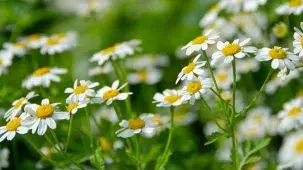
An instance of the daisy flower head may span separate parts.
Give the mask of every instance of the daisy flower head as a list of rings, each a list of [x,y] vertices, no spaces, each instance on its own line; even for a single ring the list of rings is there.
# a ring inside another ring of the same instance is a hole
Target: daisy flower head
[[[303,22],[301,22],[300,25],[301,29],[299,29],[295,27],[294,30],[295,28],[294,39],[293,43],[294,49],[294,53],[298,55],[301,58],[303,58],[303,31],[302,33],[303,27]]]
[[[152,120],[153,116],[152,114],[147,114],[149,115],[140,115],[139,118],[132,119],[128,120],[122,120],[119,124],[119,126],[122,128],[115,132],[118,137],[127,138],[131,137],[137,134],[146,134],[146,135],[150,134],[154,132],[155,124]]]
[[[294,129],[298,129],[303,123],[303,102],[301,98],[297,98],[288,102],[283,105],[283,110],[278,113],[278,118],[280,119],[280,123],[279,128],[281,128],[281,132],[290,131],[288,130]]]
[[[284,15],[288,15],[292,14],[297,15],[301,14],[303,10],[303,1],[301,0],[288,0],[288,2],[281,5],[277,8],[276,9],[277,14]]]
[[[248,114],[247,120],[248,120],[254,123],[255,124],[257,124],[263,126],[267,126],[267,124],[269,121],[271,113],[271,109],[267,107],[261,106],[254,108],[249,111]]]
[[[66,33],[61,33],[53,35],[49,37],[43,39],[41,50],[40,49],[41,54],[44,54],[53,55],[57,53],[61,53],[64,51],[70,50],[71,49],[76,46],[77,37],[75,32],[68,32]]]
[[[28,128],[25,126],[24,121],[28,116],[26,113],[23,113],[19,116],[21,117],[15,117],[10,120],[5,126],[0,127],[0,142],[1,142],[6,139],[10,141],[11,140],[15,137],[17,133],[20,134],[24,134],[28,132]]]
[[[200,27],[204,27],[207,26],[212,23],[216,20],[218,15],[220,11],[224,8],[223,3],[219,2],[217,3],[216,3],[210,7],[210,8],[201,19],[199,22]]]
[[[25,80],[23,82],[22,86],[26,88],[27,89],[31,89],[35,87],[41,86],[47,88],[45,87],[49,87],[52,81],[55,82],[60,82],[61,80],[59,76],[57,75],[65,74],[67,73],[67,69],[54,67],[53,68],[49,67],[43,67],[36,70]]]
[[[119,80],[115,80],[117,81],[114,81],[111,87],[107,86],[102,87],[100,90],[98,90],[96,95],[94,99],[95,102],[97,102],[101,103],[106,102],[106,105],[110,105],[113,102],[117,100],[125,100],[130,95],[134,93],[130,92],[119,92],[128,84],[126,83],[119,87]]]
[[[275,24],[273,28],[272,27],[272,31],[275,37],[280,38],[280,39],[286,37],[288,33],[288,27],[284,22],[280,22],[276,24]]]
[[[156,103],[156,106],[159,107],[165,107],[178,106],[184,103],[184,98],[183,96],[184,92],[180,90],[165,89],[162,94],[160,93],[156,93],[153,98],[153,103]]]
[[[30,104],[26,105],[24,109],[25,111],[29,116],[24,120],[24,124],[31,129],[33,134],[37,132],[38,135],[44,135],[48,127],[49,128],[54,129],[56,128],[56,124],[55,120],[64,120],[69,119],[70,114],[68,113],[70,112],[62,112],[57,110],[57,106],[61,103],[51,103],[50,104],[49,99],[43,99],[40,105],[36,104]]]
[[[119,121],[116,113],[114,109],[115,108],[109,107],[102,107],[97,111],[96,111],[94,115],[96,119],[96,120],[101,122],[102,120],[106,120],[114,124],[118,122]]]
[[[183,47],[181,48],[184,50],[186,50],[186,55],[190,55],[194,52],[198,52],[203,50],[203,51],[207,50],[208,46],[216,43],[216,39],[220,38],[219,37],[219,35],[213,32],[211,31],[213,30],[208,30],[202,35],[197,37],[191,41]]]
[[[24,105],[29,104],[29,100],[37,96],[38,96],[38,95],[34,93],[36,92],[31,91],[33,92],[29,92],[25,97],[22,97],[16,100],[12,103],[12,107],[5,113],[4,118],[7,118],[5,119],[10,120],[15,117],[19,115],[22,111],[23,106],[26,106]]]
[[[233,75],[232,68],[228,67],[220,67],[216,69],[214,75],[217,83],[219,87],[225,89],[229,89],[233,82]],[[238,75],[236,75],[237,80],[241,77]]]
[[[281,168],[280,169],[290,168],[294,170],[301,170],[303,167],[303,131],[296,131],[298,132],[294,132],[284,137],[283,143],[279,151],[278,156],[279,163]]]
[[[141,70],[134,73],[129,73],[127,77],[128,80],[130,84],[137,84],[142,83],[150,85],[158,83],[161,80],[162,76],[162,72],[159,70],[155,68],[148,68],[150,69]]]
[[[138,70],[148,69],[152,68],[163,67],[168,66],[169,62],[169,57],[165,55],[159,55],[161,54],[156,55],[152,54],[145,54],[134,58],[129,58],[126,60],[126,64],[129,69]]]
[[[66,101],[67,106],[66,107],[67,111],[72,114],[76,114],[78,110],[78,109],[85,108],[90,101],[88,98],[85,98],[81,100],[78,100],[80,99],[74,96],[69,98]]]
[[[181,80],[191,80],[196,76],[206,76],[208,72],[201,68],[201,67],[205,66],[206,62],[204,61],[198,61],[201,55],[200,54],[196,56],[193,61],[186,66],[182,68],[181,72],[178,75],[176,82],[176,84]]]
[[[144,113],[140,115],[144,117],[151,117],[150,121],[151,123],[151,127],[153,127],[153,129],[148,133],[143,133],[143,136],[149,138],[151,138],[155,136],[155,135],[160,133],[160,132],[166,128],[170,127],[169,126],[170,119],[169,116],[165,115],[165,116],[157,114],[148,113]]]
[[[97,82],[93,82],[85,80],[79,80],[81,81],[75,80],[73,88],[67,88],[65,89],[65,93],[67,93],[71,95],[66,99],[68,100],[72,98],[76,98],[72,100],[76,100],[81,101],[87,99],[88,99],[94,96],[95,94],[95,90],[93,88],[97,87],[100,84]]]
[[[0,76],[4,73],[6,73],[8,67],[11,66],[13,58],[12,53],[6,50],[1,50],[0,53]]]
[[[255,53],[257,49],[254,47],[250,46],[246,46],[246,45],[250,40],[251,39],[246,39],[243,41],[241,43],[239,39],[236,39],[231,43],[227,41],[223,43],[223,42],[220,41],[217,43],[217,47],[219,51],[215,52],[212,56],[212,59],[211,64],[214,65],[223,63],[228,64],[232,62],[234,58],[244,58],[247,54],[248,53]]]
[[[211,79],[209,78],[197,77],[199,78],[194,78],[193,80],[187,81],[185,86],[184,86],[182,90],[184,91],[184,96],[182,97],[186,100],[190,100],[189,101],[190,104],[194,104],[194,102],[202,97],[202,95],[206,93],[213,85],[213,83]]]
[[[44,42],[47,37],[39,33],[35,33],[37,34],[32,34],[26,37],[27,47],[33,49],[37,49],[41,47],[42,47],[42,46]]]
[[[249,58],[247,59],[239,60],[237,63],[236,68],[237,66],[237,71],[244,74],[248,73],[252,71],[253,72],[255,72],[259,70],[260,66],[259,62],[257,61],[253,58]]]
[[[107,63],[102,66],[97,66],[89,69],[88,74],[89,76],[93,76],[104,75],[111,73],[114,70],[112,65],[111,63]]]
[[[9,166],[9,158],[10,152],[8,148],[4,148],[0,149],[0,168],[8,168]]]
[[[238,128],[239,132],[239,140],[252,140],[259,139],[265,137],[266,133],[266,129],[265,127],[248,120],[244,120],[244,121],[240,123]]]
[[[141,48],[137,47],[141,44],[141,41],[139,40],[129,40],[131,41],[127,41],[120,43],[118,43],[112,46],[102,50],[101,51],[94,54],[90,60],[92,62],[96,62],[100,65],[102,65],[111,58],[114,60],[123,58],[128,55],[132,55]]]
[[[4,49],[9,52],[14,56],[16,56],[20,57],[24,56],[27,51],[27,45],[26,41],[25,41],[21,40],[23,41],[18,41],[14,43],[9,43],[7,42],[3,44]]]
[[[267,47],[260,49],[256,56],[256,60],[261,61],[267,61],[272,60],[271,65],[272,68],[275,69],[282,69],[285,67],[286,67],[291,70],[295,69],[295,63],[299,61],[299,57],[294,54],[291,52],[289,52],[287,48],[285,48],[274,46],[276,47],[271,48],[267,48]]]

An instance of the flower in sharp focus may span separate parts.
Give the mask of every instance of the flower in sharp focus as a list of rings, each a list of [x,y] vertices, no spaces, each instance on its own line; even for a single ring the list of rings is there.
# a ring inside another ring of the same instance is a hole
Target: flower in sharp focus
[[[295,69],[295,64],[299,61],[299,57],[294,54],[291,52],[289,52],[287,48],[277,47],[269,48],[265,47],[265,48],[260,49],[257,55],[256,56],[256,60],[261,61],[267,61],[272,60],[271,65],[272,68],[275,69],[279,68],[282,69],[285,67],[286,67],[291,70]]]
[[[51,104],[48,99],[43,99],[41,103],[41,105],[35,104],[30,104],[26,105],[24,109],[26,113],[31,115],[24,120],[24,124],[28,126],[32,131],[32,133],[36,133],[36,130],[38,135],[43,135],[46,131],[48,127],[52,129],[56,129],[56,124],[55,120],[62,120],[69,119],[70,114],[67,112],[62,112],[57,110],[57,106],[61,103],[53,103]]]
[[[51,82],[53,81],[56,82],[60,82],[61,80],[59,76],[58,75],[67,73],[67,69],[62,68],[58,68],[54,67],[53,68],[49,67],[42,67],[33,72],[25,81],[24,79],[22,86],[26,88],[27,89],[31,89],[35,87],[41,86],[45,87],[49,87]]]
[[[72,32],[68,32],[66,33],[61,33],[53,35],[44,39],[43,40],[42,46],[40,51],[42,55],[43,54],[46,54],[53,55],[56,53],[61,53],[64,51],[70,50],[72,48],[76,46],[77,38],[77,37],[76,33]]]
[[[295,28],[294,39],[293,44],[294,48],[294,52],[296,55],[297,53],[300,58],[303,58],[303,31],[302,33],[303,27],[303,22],[301,22],[300,25],[301,29],[299,29],[295,27],[294,30]]]
[[[6,139],[10,141],[11,140],[15,137],[17,133],[20,134],[24,134],[28,132],[28,128],[25,126],[24,121],[28,116],[26,113],[23,113],[19,116],[21,117],[15,117],[10,120],[5,126],[0,127],[0,142],[1,142]]]
[[[165,107],[178,106],[184,103],[183,92],[184,91],[179,90],[175,90],[167,89],[163,91],[163,94],[159,93],[156,93],[153,98],[154,99],[153,103],[156,103],[156,106],[159,107]]]
[[[119,87],[119,80],[116,80],[112,85],[111,87],[107,86],[102,87],[100,90],[98,90],[96,95],[94,99],[95,102],[99,102],[101,103],[106,102],[106,105],[110,105],[113,101],[118,100],[125,100],[130,95],[134,93],[130,92],[122,92],[121,94],[120,90],[124,88],[127,84],[128,83],[126,83]]]
[[[78,109],[85,108],[90,101],[88,98],[83,98],[85,99],[79,100],[79,99],[75,97],[70,97],[72,98],[68,98],[66,101],[66,105],[67,103],[66,109],[69,113],[74,114],[76,114],[78,110]]]
[[[283,110],[278,113],[278,118],[280,119],[280,123],[279,127],[281,130],[279,131],[283,132],[288,131],[294,129],[298,129],[303,123],[303,102],[301,98],[297,98],[288,102],[283,105]]]
[[[217,47],[219,51],[215,52],[212,56],[212,59],[211,64],[214,65],[223,63],[228,64],[232,62],[234,58],[244,58],[247,54],[248,53],[255,53],[257,49],[255,47],[249,46],[245,46],[250,40],[251,39],[246,39],[243,41],[241,43],[239,39],[237,39],[230,43],[228,41],[224,42],[224,43],[220,41],[217,43]]]
[[[94,54],[90,60],[92,62],[96,62],[100,65],[102,65],[111,58],[114,60],[121,58],[123,58],[128,55],[132,55],[136,52],[135,51],[139,50],[139,47],[138,47],[141,43],[141,41],[139,40],[132,40],[128,41],[116,44],[112,46],[102,50],[101,51]]]
[[[5,119],[10,120],[15,117],[19,115],[22,111],[23,106],[29,103],[29,100],[34,97],[38,96],[38,95],[34,93],[36,92],[30,92],[24,97],[22,97],[16,100],[12,103],[12,107],[5,113],[4,118],[7,118]]]
[[[279,163],[281,168],[280,169],[290,168],[294,170],[301,170],[303,167],[303,132],[301,131],[296,131],[298,132],[294,132],[284,137],[283,143],[279,151],[278,156]]]
[[[0,53],[0,76],[4,73],[6,73],[8,67],[11,66],[13,57],[11,52],[5,50],[1,50]]]
[[[208,72],[201,68],[202,67],[207,63],[204,61],[198,61],[201,55],[197,55],[192,62],[187,65],[188,66],[183,67],[181,71],[178,75],[176,82],[176,84],[181,80],[190,80],[194,78],[196,76],[206,76]]]
[[[219,37],[219,35],[213,32],[211,31],[213,30],[208,30],[202,35],[197,37],[191,41],[183,47],[181,48],[184,50],[186,50],[186,55],[190,55],[194,52],[199,52],[203,50],[203,51],[207,50],[208,46],[216,43],[216,39],[220,38]]]
[[[183,95],[184,100],[189,100],[190,105],[191,104],[194,104],[194,102],[202,97],[202,95],[206,93],[213,85],[213,83],[211,79],[209,78],[205,78],[200,77],[196,78],[192,79],[194,80],[187,81],[185,86],[184,86],[182,90],[184,91],[184,97]]]
[[[122,120],[119,125],[122,128],[115,132],[118,137],[126,138],[131,137],[137,134],[147,134],[147,135],[154,132],[155,124],[155,123],[151,121],[153,116],[152,114],[147,114],[149,115],[142,115],[138,118],[127,120]]]
[[[14,43],[4,43],[3,45],[4,49],[11,53],[12,55],[20,57],[24,56],[27,50],[27,45],[26,41],[18,41]]]
[[[128,80],[130,84],[135,84],[144,83],[150,85],[158,83],[161,80],[162,76],[162,72],[159,70],[155,68],[148,68],[150,69],[142,70],[138,71],[134,73],[129,73],[127,77]]]
[[[277,14],[284,15],[288,15],[292,14],[297,15],[301,14],[301,13],[303,10],[303,1],[301,0],[288,0],[288,2],[281,5],[277,8],[276,9]]]
[[[4,148],[0,149],[0,168],[8,168],[9,164],[9,158],[10,152],[8,148]]]
[[[77,100],[81,102],[83,100],[85,100],[94,96],[95,94],[95,90],[93,88],[97,87],[100,84],[97,82],[93,82],[85,80],[79,80],[81,81],[75,80],[73,88],[66,88],[64,92],[70,94],[68,98],[66,99],[68,100],[72,98],[76,98],[72,100]],[[79,85],[78,83],[79,81]]]

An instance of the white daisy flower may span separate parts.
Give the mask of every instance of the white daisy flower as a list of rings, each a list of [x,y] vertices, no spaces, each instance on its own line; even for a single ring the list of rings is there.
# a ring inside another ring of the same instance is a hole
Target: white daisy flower
[[[212,135],[211,134],[216,132],[220,132],[220,128],[217,126],[215,122],[207,122],[204,127],[203,130],[203,131],[205,135],[206,136]]]
[[[163,91],[163,94],[159,93],[156,93],[153,98],[154,99],[153,103],[156,103],[156,106],[159,107],[165,107],[178,106],[184,103],[183,94],[184,93],[180,90],[175,90],[167,89]]]
[[[126,64],[129,69],[136,70],[140,70],[159,67],[164,67],[169,65],[169,57],[164,55],[157,55],[149,54],[145,54],[134,58],[129,58],[126,60]]]
[[[122,120],[119,125],[122,128],[115,132],[118,137],[127,138],[131,137],[137,134],[147,134],[153,133],[155,127],[155,123],[151,121],[153,116],[152,114],[147,114],[149,115],[141,115],[139,118],[127,120]]]
[[[143,137],[144,136],[148,138],[151,138],[158,134],[166,128],[168,128],[169,127],[170,117],[166,115],[154,114],[148,113],[144,113],[140,116],[149,117],[151,117],[151,120],[150,120],[153,124],[154,129],[149,133],[143,133]]]
[[[0,129],[0,142],[1,142],[6,139],[10,141],[11,140],[16,136],[16,133],[20,134],[24,134],[28,132],[28,128],[25,126],[24,121],[28,116],[26,113],[23,113],[19,116],[21,117],[15,117],[10,120],[5,126],[1,126]]]
[[[254,121],[251,121],[248,119],[249,120],[245,120],[239,124],[238,130],[239,132],[239,140],[243,141],[244,140],[254,140],[259,139],[265,137],[266,133],[266,127],[259,124],[254,123]]]
[[[118,122],[119,121],[116,113],[114,109],[115,108],[109,107],[101,107],[99,110],[94,113],[95,118],[97,121],[98,124],[99,122],[100,124],[101,120],[106,120],[114,124]]]
[[[44,42],[47,37],[41,34],[37,33],[35,34],[33,34],[26,37],[27,48],[28,47],[32,49],[37,49],[41,47],[42,47],[42,46]]]
[[[219,37],[219,35],[213,32],[211,31],[213,30],[208,30],[202,35],[197,37],[191,41],[183,47],[182,46],[182,50],[186,50],[186,55],[190,55],[194,52],[199,52],[203,50],[203,51],[207,50],[208,46],[216,43],[216,39],[220,38]]]
[[[295,27],[294,30],[295,28],[294,39],[293,43],[294,49],[294,53],[298,55],[301,58],[303,58],[303,31],[302,33],[303,27],[303,22],[301,22],[300,25],[301,29],[299,29]]]
[[[303,167],[303,133],[302,131],[299,131],[292,133],[284,137],[283,143],[281,148],[280,149],[278,154],[278,158],[280,166],[279,165],[278,169],[286,169],[290,168],[294,170],[301,170]]]
[[[217,47],[219,51],[215,52],[212,56],[212,60],[211,63],[212,65],[216,65],[218,63],[220,64],[224,62],[226,64],[227,64],[231,63],[234,58],[244,58],[247,54],[248,53],[252,53],[256,52],[256,48],[251,46],[244,46],[251,40],[249,39],[245,39],[244,41],[240,42],[238,38],[231,43],[227,42],[229,41],[224,42],[224,43],[220,41],[217,43]]]
[[[267,127],[270,117],[271,113],[271,109],[267,107],[261,106],[254,108],[248,111],[250,112],[246,113],[248,114],[247,119],[248,120],[263,127]]]
[[[128,80],[130,84],[135,84],[144,83],[150,85],[158,83],[161,80],[162,76],[162,72],[159,70],[155,68],[149,68],[149,69],[138,71],[134,73],[129,73],[127,77]]]
[[[77,37],[76,33],[72,32],[68,32],[66,33],[61,33],[53,35],[49,37],[43,39],[43,43],[40,51],[42,55],[43,54],[53,55],[57,53],[61,53],[64,51],[69,50],[74,47],[76,46],[77,41]]]
[[[184,91],[184,97],[183,95],[184,100],[188,100],[190,104],[194,104],[195,101],[201,98],[201,96],[207,92],[213,85],[213,83],[211,79],[209,78],[205,78],[199,77],[194,79],[190,81],[187,81],[185,86],[181,89]]]
[[[19,115],[22,111],[23,106],[27,104],[29,104],[29,100],[34,97],[38,96],[38,95],[34,93],[36,92],[31,91],[33,92],[29,92],[25,97],[22,97],[16,100],[12,103],[12,108],[11,108],[5,113],[4,117],[7,121],[10,120],[15,117]]]
[[[276,24],[275,24],[272,29],[272,31],[275,37],[279,38],[281,39],[286,37],[288,33],[288,27],[284,22],[280,22]]]
[[[248,58],[250,59],[246,59],[240,60],[238,61],[236,67],[237,67],[237,71],[240,73],[241,73],[245,74],[250,72],[254,72],[258,71],[260,67],[259,62],[258,62],[253,58]]]
[[[24,41],[18,41],[14,43],[4,43],[3,45],[4,49],[11,53],[12,55],[20,57],[24,56],[27,51],[27,43]]]
[[[265,47],[265,48],[260,49],[257,55],[256,56],[256,60],[261,61],[267,61],[272,60],[271,65],[272,68],[275,69],[279,68],[281,69],[285,67],[286,67],[291,70],[295,69],[295,63],[299,61],[299,57],[294,54],[291,52],[289,52],[287,48],[278,47],[270,48]]]
[[[100,84],[97,82],[93,82],[85,80],[80,80],[78,86],[78,80],[75,80],[73,88],[66,88],[64,92],[70,94],[67,100],[71,100],[69,99],[74,98],[77,100],[81,102],[81,101],[86,99],[89,98],[93,97],[95,94],[95,90],[93,88],[97,87]]]
[[[120,88],[119,85],[119,80],[116,80],[112,85],[111,87],[107,86],[102,87],[100,90],[98,90],[96,95],[94,99],[95,102],[99,102],[101,103],[106,102],[106,105],[110,105],[113,101],[118,100],[125,100],[130,95],[134,93],[130,92],[125,92],[121,93],[120,90],[124,88],[127,84],[128,83],[123,84]]]
[[[138,46],[142,43],[141,42],[140,40],[132,40],[128,41],[116,44],[115,45],[102,50],[101,51],[94,54],[90,60],[92,62],[96,62],[100,65],[102,65],[111,58],[114,60],[118,59],[119,58],[123,58],[128,55],[133,55],[137,50],[138,52],[139,48]]]
[[[5,50],[1,50],[0,53],[0,76],[4,73],[6,73],[8,67],[11,66],[13,57],[11,52]]]
[[[25,81],[24,79],[22,86],[26,88],[27,89],[31,89],[35,87],[41,86],[45,87],[49,87],[51,82],[53,81],[56,82],[60,82],[61,80],[59,76],[58,75],[67,73],[67,69],[62,68],[58,68],[54,67],[55,68],[46,67],[42,67],[33,72],[33,74],[29,76]]]
[[[288,15],[292,14],[297,15],[301,14],[301,13],[303,10],[303,1],[301,0],[288,0],[288,2],[281,5],[277,8],[276,9],[277,14],[284,15]]]
[[[30,104],[26,105],[24,109],[26,113],[30,115],[27,119],[24,120],[24,124],[28,126],[31,129],[33,134],[37,132],[38,135],[44,135],[48,127],[49,128],[54,129],[56,128],[56,124],[55,120],[64,120],[69,119],[70,113],[66,112],[57,111],[57,106],[61,103],[52,103],[51,105],[48,99],[43,99],[41,103],[41,105],[35,104]]]
[[[68,112],[72,114],[76,114],[78,110],[79,109],[87,107],[87,104],[91,101],[87,98],[83,98],[85,99],[80,100],[74,96],[75,97],[68,98],[66,101],[67,105],[66,108]]]
[[[2,148],[4,149],[0,149],[0,168],[8,168],[9,166],[9,158],[10,152],[8,148]]]
[[[179,126],[187,126],[191,124],[197,120],[198,119],[197,114],[188,110],[188,107],[187,109],[179,108],[178,110],[178,107],[175,111],[174,116],[174,123]]]
[[[216,3],[210,7],[210,8],[204,15],[199,22],[200,27],[205,28],[203,27],[207,26],[212,23],[216,20],[219,13],[224,7],[223,3],[219,2],[217,3]]]
[[[259,8],[258,7],[263,5],[266,4],[267,0],[222,0],[222,3],[226,4],[226,7],[227,11],[235,13],[238,13],[242,10],[246,12],[250,12],[255,11]]]
[[[95,76],[108,74],[112,72],[114,70],[112,65],[111,63],[107,63],[105,64],[103,65],[105,66],[97,66],[89,69],[88,74],[90,76]]]
[[[225,89],[229,89],[233,82],[233,73],[231,68],[229,68],[219,67],[219,68],[215,70],[214,75],[217,83],[220,88]],[[239,75],[236,75],[237,80],[239,79]]]
[[[294,99],[288,102],[283,105],[283,110],[278,113],[278,118],[281,120],[279,128],[281,128],[281,131],[288,131],[292,129],[298,129],[303,123],[303,110],[302,105],[303,107],[303,103],[302,99],[298,98],[296,99]]]
[[[176,84],[181,80],[191,80],[196,76],[206,76],[208,72],[201,68],[202,67],[207,63],[204,61],[198,61],[201,55],[199,53],[194,59],[194,60],[185,67],[183,67],[181,71],[178,75],[176,82]]]

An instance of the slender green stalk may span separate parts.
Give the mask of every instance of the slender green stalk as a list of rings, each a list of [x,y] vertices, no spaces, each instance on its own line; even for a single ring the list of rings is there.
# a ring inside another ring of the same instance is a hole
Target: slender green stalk
[[[93,135],[91,126],[89,116],[88,110],[89,109],[85,108],[85,113],[88,125],[89,130],[90,142],[90,148],[93,149]]]
[[[70,118],[68,131],[67,138],[64,149],[64,152],[66,152],[68,148],[69,143],[71,135],[71,130],[72,128],[74,115],[72,114],[71,113],[71,118]]]
[[[53,129],[50,129],[51,134],[53,137],[55,141],[58,146],[58,147],[62,152],[63,149],[60,145],[60,141],[59,141],[57,136]]]
[[[257,94],[254,96],[253,100],[251,100],[251,102],[240,112],[241,114],[244,113],[251,108],[256,101],[259,97],[263,91],[265,87],[265,86],[269,80],[274,70],[272,69],[271,69],[268,74],[261,87]]]
[[[116,113],[119,120],[121,121],[123,118],[121,113],[120,112],[119,107],[117,103],[113,103],[114,109]]]
[[[214,73],[212,68],[208,57],[205,51],[203,51],[203,54],[206,60],[207,66],[209,71],[211,75],[211,77],[213,81],[217,92],[219,96],[221,96],[219,87],[218,86],[217,82],[215,78]]]
[[[236,94],[236,58],[234,57],[232,62],[233,74],[233,91],[232,106],[231,123],[231,128],[232,146],[232,156],[234,167],[234,168],[238,169],[239,162],[238,147],[237,134],[236,136],[235,123],[236,125],[235,119],[236,109],[235,111],[236,106],[235,105],[236,97],[235,92]]]
[[[51,139],[47,134],[44,134],[44,136],[48,142],[53,148],[54,146],[54,149],[58,152],[62,152],[59,150],[61,149],[57,147],[57,146]]]
[[[170,123],[171,123],[169,131],[169,135],[167,141],[163,154],[164,155],[166,155],[168,153],[171,142],[172,137],[174,128],[174,107],[172,107],[174,106],[170,107],[171,117]]]
[[[137,170],[141,170],[142,169],[141,162],[140,147],[139,142],[140,144],[140,137],[138,134],[136,137],[136,143],[135,141],[136,146],[136,150],[137,164]]]

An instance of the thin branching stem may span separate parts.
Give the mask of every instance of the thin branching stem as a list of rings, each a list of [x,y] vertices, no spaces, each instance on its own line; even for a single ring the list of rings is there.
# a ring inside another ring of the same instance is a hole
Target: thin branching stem
[[[72,114],[71,113],[71,118],[70,118],[68,131],[67,138],[64,149],[65,153],[67,151],[70,139],[71,135],[71,133],[73,122],[74,115]]]

